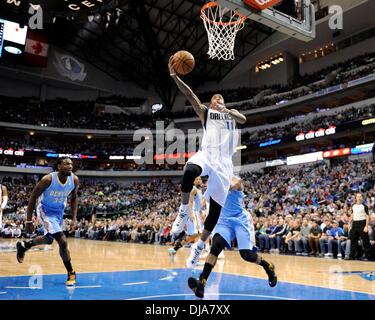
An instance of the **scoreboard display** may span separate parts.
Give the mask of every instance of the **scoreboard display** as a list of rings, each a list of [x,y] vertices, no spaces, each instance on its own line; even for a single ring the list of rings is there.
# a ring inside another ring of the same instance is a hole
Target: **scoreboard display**
[[[1,20],[0,18],[0,58],[1,58],[3,50],[4,38],[4,24],[5,26],[4,20]]]

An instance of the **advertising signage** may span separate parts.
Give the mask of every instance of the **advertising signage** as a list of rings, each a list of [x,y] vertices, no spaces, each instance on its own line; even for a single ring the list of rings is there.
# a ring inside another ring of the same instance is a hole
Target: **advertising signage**
[[[299,142],[300,141],[302,141],[317,138],[335,134],[336,132],[336,127],[334,126],[330,126],[328,129],[320,128],[316,131],[312,130],[306,133],[301,133],[295,137],[295,140]]]

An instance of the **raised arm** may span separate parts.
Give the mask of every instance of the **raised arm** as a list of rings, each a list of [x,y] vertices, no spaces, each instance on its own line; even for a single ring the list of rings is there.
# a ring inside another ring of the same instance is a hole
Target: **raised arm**
[[[170,75],[175,82],[180,91],[184,94],[189,101],[202,122],[203,125],[205,121],[205,113],[206,107],[201,103],[199,99],[194,93],[191,88],[178,77],[172,63],[173,61],[173,55],[172,55],[169,60],[168,66],[169,68]]]

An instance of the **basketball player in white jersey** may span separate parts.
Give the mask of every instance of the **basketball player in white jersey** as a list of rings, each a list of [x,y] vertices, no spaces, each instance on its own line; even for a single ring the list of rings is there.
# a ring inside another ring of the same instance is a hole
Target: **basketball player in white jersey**
[[[204,223],[204,229],[200,238],[192,247],[191,253],[187,261],[187,267],[194,267],[197,263],[205,242],[213,230],[219,218],[221,209],[224,205],[229,190],[231,179],[233,175],[233,166],[232,157],[238,142],[238,131],[236,127],[236,123],[244,124],[246,121],[246,117],[235,109],[228,110],[225,106],[224,99],[220,94],[214,94],[208,107],[203,105],[194,93],[177,75],[174,69],[172,56],[169,61],[169,71],[172,78],[175,82],[180,90],[186,97],[189,101],[197,114],[202,124],[204,131],[201,148],[194,156],[190,158],[185,166],[182,182],[182,203],[179,209],[178,215],[172,227],[172,233],[176,234],[180,234],[183,230],[188,218],[188,205],[190,193],[193,187],[193,183],[196,177],[201,176],[209,176],[208,186],[205,195],[206,200],[210,203],[210,209]]]
[[[6,186],[0,184],[0,202],[1,200],[0,207],[0,232],[2,229],[2,224],[3,212],[7,204],[8,200],[8,192]]]
[[[183,247],[185,244],[194,243],[198,239],[199,235],[203,230],[202,226],[200,225],[201,217],[200,218],[202,207],[202,193],[199,188],[202,183],[201,177],[197,177],[194,181],[194,185],[189,198],[189,218],[186,225],[186,231],[182,231],[176,238],[174,247],[169,249],[168,251],[171,263],[174,261],[174,257],[179,249]]]

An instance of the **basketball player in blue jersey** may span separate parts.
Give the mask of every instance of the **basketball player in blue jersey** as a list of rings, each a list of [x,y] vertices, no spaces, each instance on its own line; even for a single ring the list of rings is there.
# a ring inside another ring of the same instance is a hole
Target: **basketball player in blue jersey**
[[[179,89],[186,97],[199,117],[203,127],[203,136],[201,149],[189,159],[185,166],[182,182],[182,202],[176,219],[172,227],[172,233],[178,235],[183,231],[189,217],[188,202],[195,178],[199,176],[209,176],[209,180],[205,196],[206,199],[209,204],[209,211],[204,223],[204,229],[197,243],[192,246],[191,252],[186,264],[191,268],[197,264],[205,243],[213,230],[219,218],[221,209],[224,205],[229,189],[233,172],[233,164],[232,157],[236,149],[238,142],[238,136],[237,123],[244,124],[247,120],[245,116],[235,109],[230,110],[225,107],[224,98],[219,94],[214,94],[208,107],[203,105],[191,89],[177,75],[173,65],[173,55],[168,64],[170,75]]]
[[[169,249],[168,251],[171,262],[174,262],[174,257],[178,250],[184,246],[185,244],[194,243],[198,237],[202,230],[200,230],[201,213],[202,197],[202,193],[200,190],[200,186],[202,185],[202,181],[201,177],[197,177],[194,181],[194,186],[190,194],[189,203],[189,218],[186,227],[186,231],[182,231],[176,238],[174,247]]]
[[[57,171],[44,176],[37,184],[32,193],[28,205],[27,210],[26,233],[33,233],[33,224],[32,220],[33,212],[35,208],[39,219],[42,221],[44,228],[44,235],[35,238],[29,241],[19,241],[17,244],[17,259],[19,263],[23,262],[26,251],[35,246],[40,245],[51,245],[55,239],[59,246],[59,252],[68,274],[66,285],[69,286],[75,285],[76,281],[76,274],[72,267],[70,255],[66,238],[62,231],[62,227],[64,211],[69,196],[71,201],[72,217],[72,228],[75,229],[76,223],[78,200],[78,190],[79,180],[77,176],[72,173],[73,167],[72,159],[67,158],[60,158],[57,163]]]
[[[204,289],[209,276],[217,261],[219,255],[225,247],[230,248],[232,242],[236,237],[240,256],[246,261],[258,264],[263,267],[268,276],[269,286],[274,287],[277,283],[274,264],[268,262],[256,253],[254,225],[251,216],[244,208],[244,197],[242,179],[233,176],[231,187],[224,207],[221,212],[218,222],[213,232],[214,235],[210,252],[205,261],[204,268],[198,279],[191,277],[188,280],[188,284],[198,298],[204,298]]]

